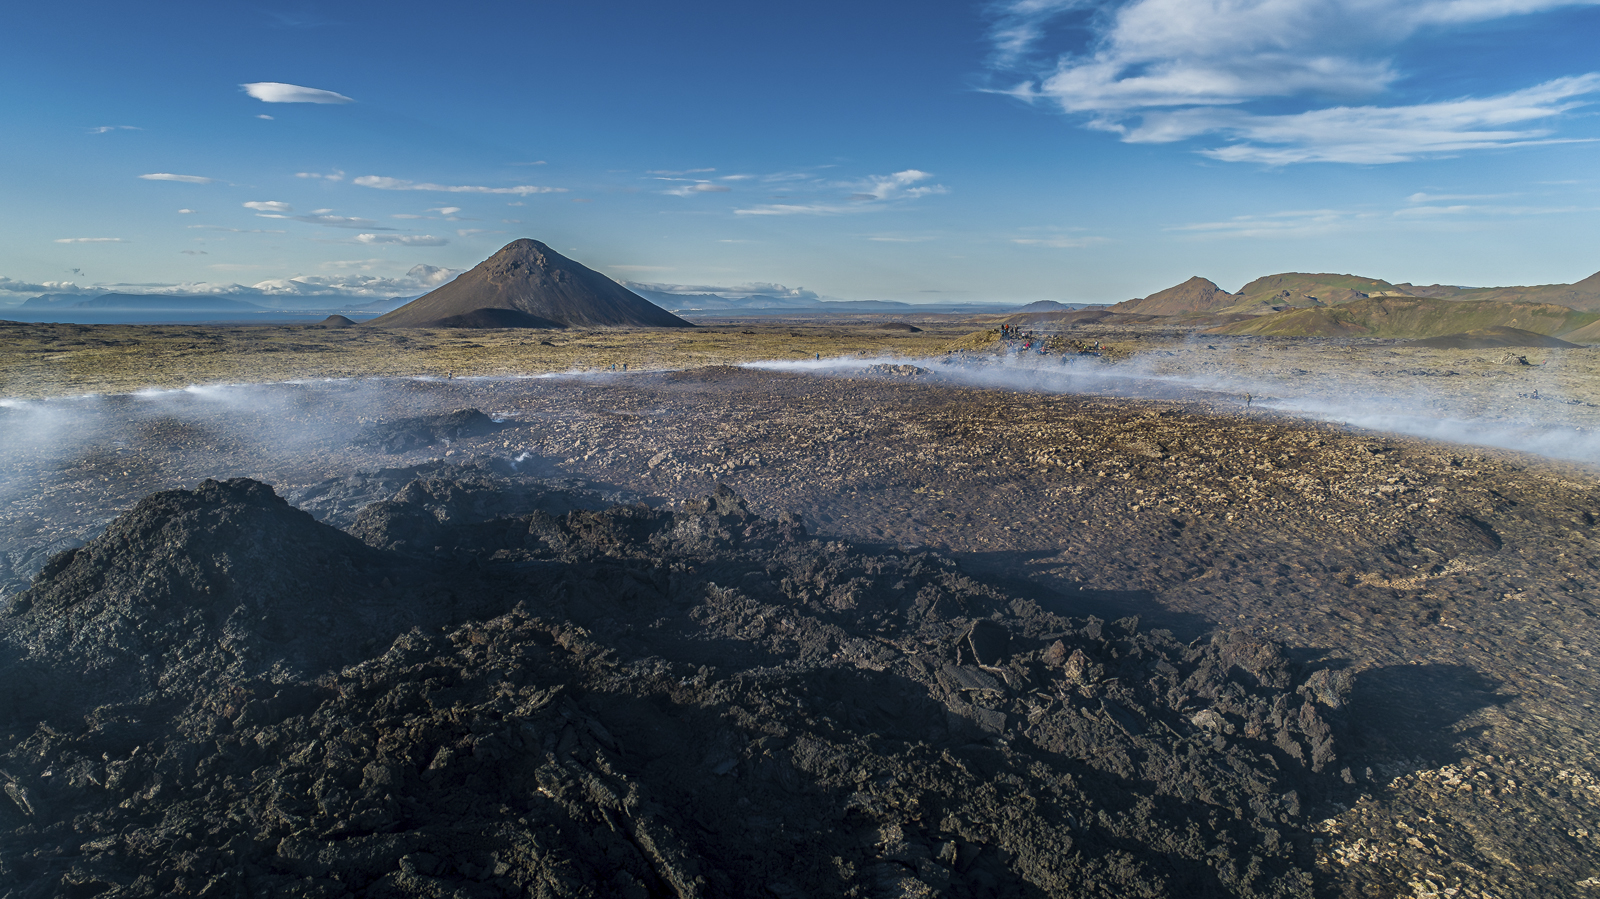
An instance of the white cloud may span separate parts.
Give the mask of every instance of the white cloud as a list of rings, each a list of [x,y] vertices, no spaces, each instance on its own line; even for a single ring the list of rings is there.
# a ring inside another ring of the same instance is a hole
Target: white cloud
[[[176,211],[179,214],[193,214],[197,211],[192,209],[187,208],[182,208]]]
[[[278,201],[249,201],[242,204],[245,207],[259,212],[282,213],[286,213],[293,210],[290,204]]]
[[[913,187],[911,186],[932,176],[927,173],[912,168],[885,176],[871,176],[859,185],[858,192],[851,196],[855,200],[878,201],[906,198],[916,198],[932,194],[941,194],[948,191],[941,185],[926,185]]]
[[[1125,131],[1124,140],[1139,143],[1169,142],[1205,134],[1222,134],[1238,142],[1200,152],[1214,159],[1278,165],[1307,162],[1332,162],[1373,164],[1390,163],[1479,149],[1573,142],[1549,137],[1550,129],[1517,127],[1561,114],[1585,102],[1573,98],[1600,92],[1600,74],[1557,79],[1532,88],[1487,98],[1469,98],[1397,107],[1337,107],[1287,115],[1255,115],[1236,109],[1197,107],[1169,112],[1147,113],[1139,126]]]
[[[629,288],[679,295],[709,294],[732,299],[743,298],[758,295],[811,300],[824,299],[814,291],[801,287],[792,288],[774,282],[750,282],[730,285],[679,284],[624,281],[623,285]],[[639,267],[617,266],[617,268],[635,268]]]
[[[1129,142],[1160,143],[1220,135],[1230,143],[1201,151],[1214,159],[1279,165],[1302,162],[1386,163],[1444,154],[1541,142],[1552,132],[1506,127],[1556,116],[1586,102],[1573,99],[1600,90],[1592,75],[1561,78],[1505,95],[1406,105],[1325,107],[1327,101],[1377,96],[1400,84],[1404,75],[1388,53],[1420,30],[1475,23],[1569,6],[1597,4],[1600,0],[1109,0],[1009,0],[993,7],[991,67],[1007,76],[1026,78],[998,91],[1030,101],[1048,102],[1083,119],[1088,127],[1117,133]],[[1088,29],[1090,37],[1083,51],[1042,59],[1040,49],[1054,24]],[[1299,112],[1255,115],[1237,107],[1266,99],[1312,107]]]
[[[104,292],[103,290],[93,287],[81,287],[72,282],[59,282],[55,281],[37,282],[28,282],[20,281],[6,277],[0,277],[0,291],[15,293],[37,294],[44,293],[73,293],[78,294]]]
[[[1186,233],[1195,238],[1304,238],[1321,237],[1358,227],[1370,229],[1372,220],[1381,214],[1376,212],[1329,209],[1291,210],[1261,215],[1241,216],[1222,221],[1195,223],[1171,227],[1166,230]]]
[[[932,176],[928,173],[913,169],[908,169],[888,175],[875,175],[859,181],[833,183],[825,185],[826,189],[849,191],[848,202],[825,202],[766,204],[734,210],[739,215],[785,216],[790,215],[835,215],[872,211],[887,208],[897,201],[908,201],[934,194],[946,193],[947,189],[939,184],[924,185],[918,184]]]
[[[291,278],[273,279],[260,282],[249,288],[267,295],[292,295],[307,296],[324,295],[387,296],[410,295],[424,293],[452,280],[463,271],[425,264],[414,265],[403,277],[389,278],[357,274],[319,275],[297,275]],[[362,260],[345,263],[325,263],[324,268],[355,268],[365,270],[387,263],[382,260]]]
[[[267,103],[291,103],[342,104],[354,102],[350,97],[331,91],[278,82],[257,82],[239,85],[249,96]]]
[[[427,211],[438,213],[445,216],[453,215],[461,211],[461,207],[451,206],[443,206],[445,207],[431,208]]]
[[[119,125],[114,126],[98,126],[89,130],[88,133],[93,134],[102,134],[122,130],[145,130],[137,126]]]
[[[387,231],[392,229],[381,226],[373,220],[362,218],[331,215],[322,211],[312,214],[291,216],[266,213],[259,213],[258,217],[290,220],[331,227],[364,230]]]
[[[697,181],[697,182],[661,192],[667,195],[687,197],[705,193],[723,193],[732,191],[729,187],[705,181]],[[676,179],[663,179],[667,180],[678,180]]]
[[[304,179],[319,179],[334,182],[342,181],[345,176],[344,171],[336,170],[331,173],[297,172],[296,177]]]
[[[127,243],[127,240],[121,238],[99,237],[79,237],[75,238],[65,238],[57,239],[53,242],[64,244],[95,243]]]
[[[137,176],[142,180],[177,182],[195,184],[209,184],[216,183],[216,179],[201,176],[165,173],[151,173]]]
[[[1516,196],[1518,194],[1430,194],[1423,192],[1417,192],[1405,198],[1408,203],[1432,203],[1465,200],[1501,199],[1509,197]]]
[[[423,182],[422,183],[388,177],[368,175],[355,178],[352,182],[359,186],[387,190],[401,190],[461,193],[526,195],[565,192],[564,188],[523,185],[508,187],[494,187],[463,185],[445,185]]]
[[[448,239],[427,235],[414,235],[362,233],[355,238],[360,242],[366,244],[391,244],[409,246],[442,246],[448,243]]]
[[[1012,242],[1020,245],[1053,248],[1081,248],[1098,245],[1107,242],[1107,238],[1095,236],[1071,237],[1059,236],[1055,237],[1029,238],[1011,238]]]
[[[1393,213],[1396,217],[1403,218],[1474,215],[1505,215],[1516,216],[1561,214],[1577,212],[1594,212],[1593,207],[1570,206],[1552,207],[1456,204],[1447,206],[1433,205],[1423,205],[1407,207],[1397,210]]]

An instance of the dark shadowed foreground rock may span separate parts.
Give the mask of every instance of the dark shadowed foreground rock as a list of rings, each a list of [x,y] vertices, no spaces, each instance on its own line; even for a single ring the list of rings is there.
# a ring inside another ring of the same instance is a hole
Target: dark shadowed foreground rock
[[[528,896],[1310,896],[1313,887],[1305,811],[1347,780],[1336,741],[1350,680],[1342,671],[1298,669],[1276,645],[1239,633],[1184,645],[1129,620],[1066,619],[972,579],[938,554],[888,554],[809,538],[798,516],[761,519],[727,488],[670,512],[639,505],[581,509],[568,497],[498,496],[493,481],[423,478],[360,513],[350,535],[317,523],[251,480],[152,495],[83,548],[57,557],[0,620],[0,675],[11,688],[0,725],[0,896],[158,896],[475,897]]]

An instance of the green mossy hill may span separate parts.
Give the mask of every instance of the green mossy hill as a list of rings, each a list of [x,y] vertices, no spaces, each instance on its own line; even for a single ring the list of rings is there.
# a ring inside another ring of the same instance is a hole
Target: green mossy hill
[[[1299,309],[1261,316],[1217,328],[1207,333],[1273,336],[1357,336],[1387,338],[1426,338],[1499,327],[1514,328],[1546,335],[1565,335],[1600,320],[1600,314],[1581,312],[1554,304],[1510,303],[1459,301],[1434,298],[1389,296],[1368,298],[1334,307]]]
[[[1412,341],[1410,345],[1415,346],[1442,349],[1502,349],[1521,348],[1566,349],[1578,348],[1577,344],[1558,338],[1516,328],[1495,327],[1435,337],[1423,338]]]
[[[1295,273],[1291,272],[1271,275],[1256,279],[1243,286],[1226,310],[1232,312],[1261,312],[1263,307],[1285,306],[1304,307],[1333,306],[1361,300],[1375,293],[1398,292],[1398,288],[1386,281],[1347,274],[1309,273]]]

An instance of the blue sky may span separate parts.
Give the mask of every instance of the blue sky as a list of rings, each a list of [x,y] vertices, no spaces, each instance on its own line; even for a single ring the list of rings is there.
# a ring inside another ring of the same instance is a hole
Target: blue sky
[[[1489,285],[1570,282],[1600,270],[1600,53],[1600,0],[1173,0],[758,4],[742,3],[117,3],[69,2],[13,5],[0,64],[0,303],[46,290],[251,288],[280,293],[417,294],[517,237],[530,236],[620,280],[723,289],[764,283],[838,298],[922,301],[1113,301],[1146,294],[1198,273],[1232,290],[1254,276],[1283,271],[1339,271],[1403,281]]]

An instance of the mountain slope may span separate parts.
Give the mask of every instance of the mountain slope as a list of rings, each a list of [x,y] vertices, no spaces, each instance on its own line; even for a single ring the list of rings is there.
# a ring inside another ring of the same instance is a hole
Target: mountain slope
[[[1193,312],[1209,312],[1233,305],[1240,297],[1225,291],[1209,280],[1195,275],[1180,284],[1155,293],[1143,298],[1124,301],[1111,307],[1112,312],[1131,314],[1175,315]]]
[[[459,316],[482,316],[481,310],[512,310],[562,326],[597,327],[693,327],[690,323],[657,306],[605,276],[563,256],[539,241],[524,238],[514,241],[477,266],[448,283],[402,307],[369,323],[379,327],[430,327],[445,319],[460,321]]]
[[[1600,319],[1600,314],[1581,312],[1556,304],[1504,303],[1401,296],[1386,296],[1360,300],[1333,307],[1298,309],[1260,316],[1221,327],[1208,333],[1283,336],[1355,336],[1401,338],[1425,338],[1499,327],[1514,328],[1545,335],[1566,335]]]

